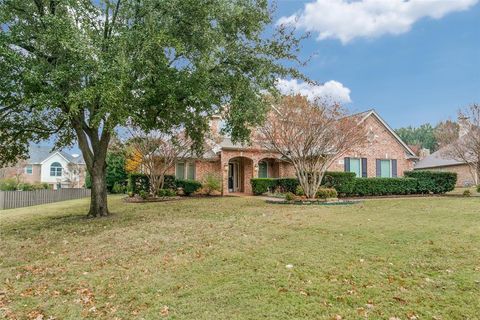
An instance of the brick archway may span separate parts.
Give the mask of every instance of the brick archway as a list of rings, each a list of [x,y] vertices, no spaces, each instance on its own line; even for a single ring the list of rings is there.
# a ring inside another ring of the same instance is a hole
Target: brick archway
[[[232,193],[245,193],[249,194],[252,193],[250,181],[254,174],[254,160],[248,157],[244,156],[236,156],[226,159],[225,159],[223,167],[223,194]]]

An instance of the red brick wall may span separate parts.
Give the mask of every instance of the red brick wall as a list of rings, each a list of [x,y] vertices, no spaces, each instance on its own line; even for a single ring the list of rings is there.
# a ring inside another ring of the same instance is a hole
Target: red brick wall
[[[241,169],[241,191],[247,193],[251,193],[251,186],[250,182],[251,178],[258,176],[258,161],[266,159],[269,163],[269,175],[273,177],[296,177],[295,171],[292,165],[286,162],[280,160],[282,156],[273,152],[267,152],[257,149],[252,148],[243,150],[222,150],[218,161],[208,161],[196,160],[196,179],[202,181],[204,177],[207,173],[215,173],[222,177],[223,189],[223,194],[228,194],[228,162],[235,158],[241,159],[240,163]],[[344,171],[343,161],[344,157],[360,158],[367,158],[367,165],[368,177],[376,177],[376,159],[397,159],[397,172],[398,176],[403,176],[404,171],[413,170],[414,161],[407,159],[406,152],[404,148],[396,139],[373,115],[366,120],[367,129],[372,132],[373,140],[341,156],[332,164],[328,170],[335,171]],[[168,174],[175,174],[175,168],[171,168]]]
[[[406,153],[405,149],[387,129],[374,117],[370,117],[366,119],[367,130],[373,132],[374,136],[373,141],[367,142],[364,146],[355,148],[351,151],[341,156],[330,166],[328,170],[333,171],[344,171],[344,157],[359,158],[367,158],[367,177],[376,177],[376,159],[397,159],[397,173],[399,177],[403,176],[403,172],[413,170],[414,163],[413,160],[406,158]]]

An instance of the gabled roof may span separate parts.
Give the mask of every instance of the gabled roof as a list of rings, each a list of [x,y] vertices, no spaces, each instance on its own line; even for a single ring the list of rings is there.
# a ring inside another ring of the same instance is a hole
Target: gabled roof
[[[351,115],[348,117],[356,117],[360,118],[359,123],[361,123],[371,116],[375,117],[387,130],[403,147],[408,154],[409,154],[409,158],[417,158],[416,154],[413,151],[396,133],[378,114],[374,109],[368,110]],[[246,144],[238,143],[233,143],[229,137],[223,137],[217,144],[217,148],[213,148],[219,150],[213,150],[214,154],[215,153],[223,149],[226,150],[239,150],[251,148],[252,146]]]
[[[83,164],[85,163],[82,156],[75,157],[63,151],[52,151],[52,147],[45,146],[31,145],[29,149],[29,159],[26,161],[30,164],[40,164],[49,158],[56,154],[58,154],[62,157],[68,162],[79,164]]]
[[[414,169],[426,169],[431,168],[448,166],[465,164],[465,162],[460,161],[446,157],[444,154],[445,148],[443,148],[439,150],[426,157],[415,164]]]
[[[416,154],[413,151],[384,120],[379,115],[374,109],[371,109],[351,116],[359,116],[363,118],[360,120],[360,124],[361,123],[367,119],[368,117],[373,116],[378,119],[378,120],[392,135],[404,148],[410,155],[410,158],[417,158]]]

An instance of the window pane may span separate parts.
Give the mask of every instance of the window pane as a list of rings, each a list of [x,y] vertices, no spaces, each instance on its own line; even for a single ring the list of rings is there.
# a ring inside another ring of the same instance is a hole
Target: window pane
[[[195,163],[193,162],[189,162],[188,164],[187,177],[188,179],[193,180],[195,179]]]
[[[361,160],[359,159],[352,159],[354,158],[350,159],[350,172],[354,172],[356,175],[356,177],[362,177],[361,170]]]
[[[266,162],[265,161],[261,161],[260,163],[259,161],[259,178],[268,178],[268,166]]]
[[[178,162],[176,168],[176,178],[179,179],[185,179],[185,163],[183,162]]]
[[[381,160],[381,177],[387,177],[387,178],[391,177],[391,161],[389,160]]]

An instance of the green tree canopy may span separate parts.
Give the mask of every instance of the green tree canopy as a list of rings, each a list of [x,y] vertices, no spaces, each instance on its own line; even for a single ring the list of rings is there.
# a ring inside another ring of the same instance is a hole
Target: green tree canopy
[[[0,163],[6,163],[26,155],[28,142],[53,138],[58,148],[78,143],[92,179],[92,198],[89,215],[99,216],[108,214],[105,181],[107,148],[115,129],[130,123],[146,130],[154,128],[166,131],[181,125],[200,148],[210,115],[221,112],[225,114],[226,128],[235,140],[245,140],[250,133],[248,128],[261,123],[268,105],[261,97],[266,92],[276,93],[275,84],[277,79],[288,75],[299,76],[294,68],[284,67],[284,61],[297,61],[300,39],[293,36],[293,31],[280,28],[267,37],[263,36],[264,30],[272,21],[272,13],[266,0],[80,0],[0,0],[0,127]]]
[[[418,145],[423,148],[431,150],[432,152],[437,150],[438,146],[437,140],[435,136],[435,128],[431,124],[427,123],[421,125],[418,127],[414,127],[410,126],[402,128],[396,129],[396,132],[404,142],[410,145]]]

